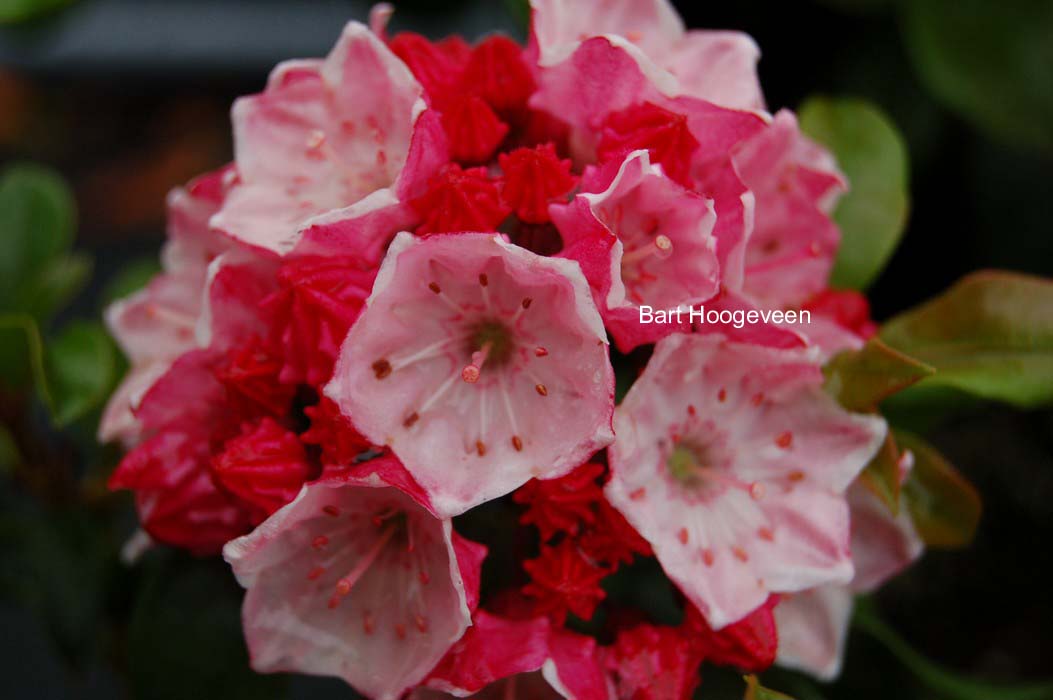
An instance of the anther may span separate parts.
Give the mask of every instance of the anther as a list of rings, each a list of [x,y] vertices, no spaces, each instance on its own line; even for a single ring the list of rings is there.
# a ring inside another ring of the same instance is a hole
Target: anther
[[[539,383],[535,385],[535,389],[538,394],[542,396],[548,396],[548,390],[544,384]]]
[[[521,304],[523,309],[529,309],[532,303],[532,298],[528,297],[522,300]]]
[[[419,415],[417,412],[413,412],[403,420],[403,425],[405,428],[409,428],[413,426],[419,419]]]
[[[376,361],[372,364],[372,368],[377,379],[383,379],[390,375],[392,371],[392,367],[390,363],[387,359],[381,359]]]
[[[548,355],[548,351],[545,347],[539,346],[534,351],[536,357],[544,357]]]
[[[484,287],[488,286],[488,277],[485,273],[481,273],[478,278],[480,285]]]
[[[485,444],[480,440],[476,440],[475,446],[477,454],[481,457],[485,456],[487,450]]]
[[[513,435],[511,439],[512,444],[514,448],[517,452],[522,451],[523,445],[521,438],[517,435]]]
[[[440,294],[441,290],[440,286],[436,282],[431,282],[428,286],[431,291],[436,294]]]

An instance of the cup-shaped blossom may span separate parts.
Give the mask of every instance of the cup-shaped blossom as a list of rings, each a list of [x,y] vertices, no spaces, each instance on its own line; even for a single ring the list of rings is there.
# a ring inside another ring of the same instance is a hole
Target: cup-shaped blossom
[[[274,513],[250,534],[232,541],[224,547],[224,556],[247,591],[241,614],[253,669],[263,672],[290,671],[340,677],[362,693],[379,700],[393,700],[421,681],[471,624],[470,604],[477,590],[480,547],[454,534],[449,520],[435,517],[422,493],[408,482],[396,460],[386,456],[354,473],[327,477],[305,486],[295,500]]]
[[[667,0],[530,0],[533,9],[531,42],[541,68],[557,66],[573,56],[583,42],[593,37],[602,37],[634,60],[641,71],[667,96],[688,95],[737,109],[763,109],[764,101],[756,72],[760,50],[749,35],[734,31],[686,30],[681,19]]]
[[[373,240],[360,240],[361,253],[377,253],[397,227],[408,225],[399,195],[446,157],[444,142],[430,139],[442,132],[421,114],[426,109],[420,86],[406,67],[367,26],[353,21],[347,25],[336,45],[324,60],[294,60],[279,64],[270,76],[264,92],[237,100],[232,111],[238,179],[218,213],[212,219],[213,226],[248,244],[283,255],[295,248],[317,217],[337,209],[348,209],[344,217],[367,221],[356,234]]]
[[[851,544],[855,575],[850,583],[826,585],[785,597],[774,610],[779,639],[777,661],[780,665],[808,672],[822,680],[834,679],[840,672],[855,595],[874,591],[921,556],[924,546],[905,504],[901,502],[897,513],[892,513],[886,504],[860,480],[856,480],[847,492],[851,516]],[[912,466],[913,456],[906,451],[901,460],[901,477],[904,481]]]
[[[496,234],[457,234],[418,239],[405,232],[395,239],[381,268],[366,307],[346,338],[333,378],[325,391],[371,442],[389,446],[428,493],[437,512],[449,516],[513,490],[531,478],[554,478],[570,471],[612,441],[613,378],[603,326],[583,274],[573,261],[542,257],[511,244]]]
[[[208,221],[222,203],[230,170],[222,169],[195,179],[186,186],[173,189],[167,197],[169,239],[162,254],[163,271],[154,277],[146,287],[110,305],[105,312],[107,326],[131,364],[131,368],[109,401],[100,423],[99,436],[102,441],[121,440],[127,447],[140,440],[142,429],[135,413],[144,395],[179,356],[195,347],[195,331],[201,312],[209,265],[214,258],[230,248],[234,242],[208,229]]]
[[[745,141],[734,155],[735,166],[742,180],[755,196],[754,225],[746,251],[746,293],[758,301],[776,307],[799,306],[826,288],[840,241],[840,232],[830,215],[839,196],[847,186],[831,153],[802,134],[793,113],[782,109],[768,127]]]
[[[599,309],[619,349],[626,352],[643,343],[653,342],[679,328],[676,324],[641,324],[640,311],[643,305],[659,311],[685,310],[710,298],[720,290],[720,270],[713,233],[716,217],[712,201],[680,186],[664,175],[661,168],[651,163],[646,149],[632,152],[621,165],[617,175],[604,192],[579,194],[573,204],[552,206],[552,216],[567,245],[562,255],[579,261],[590,282]],[[691,328],[685,313],[680,331]]]
[[[715,630],[737,621],[762,604],[772,592],[798,591],[826,583],[847,582],[853,574],[849,548],[849,517],[844,491],[876,451],[887,433],[884,421],[874,416],[852,414],[842,409],[821,388],[822,376],[814,351],[763,347],[732,343],[716,335],[677,335],[660,340],[648,365],[615,414],[616,440],[609,452],[611,478],[605,489],[609,499],[652,546],[661,566]]]

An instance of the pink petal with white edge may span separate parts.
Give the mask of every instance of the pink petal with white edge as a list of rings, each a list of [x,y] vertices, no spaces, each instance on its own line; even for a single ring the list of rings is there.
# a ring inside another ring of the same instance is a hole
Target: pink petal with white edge
[[[840,673],[844,648],[853,606],[853,594],[847,585],[829,585],[784,596],[773,611],[778,631],[779,642],[776,663],[785,667],[805,671],[823,680],[832,680]]]
[[[364,25],[352,21],[326,59],[291,61],[280,64],[272,73],[264,93],[239,99],[232,110],[238,180],[211,225],[246,243],[281,255],[290,252],[300,239],[300,225],[316,215],[351,205],[371,193],[395,184],[406,161],[415,122],[424,107],[420,87],[406,66]]]
[[[907,508],[901,503],[898,514],[893,515],[883,501],[857,479],[847,491],[851,517],[851,546],[855,575],[850,584],[823,586],[784,598],[774,610],[779,639],[777,662],[781,665],[805,671],[823,680],[829,680],[837,676],[841,666],[854,595],[873,591],[915,561],[923,553],[924,545],[916,531]],[[902,464],[902,479],[906,479],[914,460],[908,451]]]
[[[743,144],[733,158],[742,180],[755,195],[754,226],[746,251],[746,292],[758,301],[776,308],[794,307],[826,288],[840,240],[840,231],[829,215],[838,197],[845,188],[845,181],[830,154],[802,134],[792,113],[785,110],[778,113],[769,127]]]
[[[713,230],[716,218],[711,201],[680,186],[665,176],[660,167],[651,164],[647,151],[635,151],[625,159],[614,180],[603,193],[578,195],[588,206],[553,205],[550,211],[568,246],[563,255],[577,260],[575,241],[592,236],[615,238],[609,253],[608,269],[588,264],[582,266],[593,288],[597,304],[620,350],[627,352],[640,344],[652,342],[678,329],[674,324],[640,324],[640,307],[645,305],[663,311],[688,308],[712,297],[719,289],[720,273]],[[603,227],[598,230],[594,222],[599,222]],[[690,328],[686,322],[679,330]],[[587,243],[585,250],[595,248]]]
[[[849,523],[844,491],[885,439],[886,425],[880,418],[847,413],[821,390],[822,378],[815,351],[771,348],[731,343],[716,335],[676,335],[660,340],[647,367],[615,414],[616,441],[608,453],[612,476],[605,489],[609,499],[651,544],[662,567],[716,630],[738,620],[763,603],[771,592],[792,592],[827,583],[847,582],[853,574],[849,551]]]
[[[381,473],[368,476],[329,478],[306,485],[294,501],[277,511],[249,535],[230,541],[224,548],[224,556],[247,591],[242,614],[252,667],[261,672],[289,671],[340,677],[364,694],[379,700],[393,700],[421,681],[471,623],[466,591],[456,555],[451,521],[438,518],[399,488],[388,485]]]
[[[530,0],[533,9],[531,47],[542,69],[550,68],[570,59],[583,42],[593,37],[602,37],[626,53],[657,88],[668,96],[687,95],[737,109],[763,109],[764,103],[755,68],[761,54],[754,41],[743,33],[718,31],[686,31],[674,8],[665,0]]]
[[[326,392],[354,422],[360,432],[375,443],[389,445],[429,495],[438,514],[453,515],[509,492],[531,479],[562,476],[612,441],[613,378],[603,326],[580,268],[571,261],[538,256],[493,234],[457,234],[418,239],[404,232],[391,244],[363,313],[351,329]]]

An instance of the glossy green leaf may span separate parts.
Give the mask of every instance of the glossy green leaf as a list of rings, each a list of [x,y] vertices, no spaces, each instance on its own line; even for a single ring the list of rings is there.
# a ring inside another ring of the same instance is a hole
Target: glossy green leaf
[[[15,295],[24,283],[37,277],[43,266],[66,252],[72,242],[75,220],[75,204],[72,196],[62,179],[52,171],[35,165],[26,164],[9,167],[0,177],[0,310],[14,311],[12,303]]]
[[[902,235],[908,217],[908,156],[905,142],[894,125],[877,107],[861,99],[812,97],[802,105],[799,116],[801,128],[808,135],[831,150],[850,182],[850,191],[839,201],[834,217],[841,229],[842,239],[832,276],[833,286],[864,289],[878,276],[895,249]]]
[[[928,546],[938,548],[959,548],[967,546],[973,539],[981,516],[982,504],[978,491],[936,449],[918,436],[897,430],[895,438],[901,448],[911,450],[914,456],[914,466],[903,488],[905,499],[918,533]]]
[[[60,426],[68,424],[92,410],[104,401],[115,379],[116,365],[116,349],[103,327],[98,322],[75,322],[63,330],[61,334],[47,344],[45,358],[54,419],[55,423]]]
[[[1050,402],[1053,398],[1053,281],[1010,272],[988,271],[967,276],[939,296],[886,322],[880,330],[880,337],[888,345],[935,368],[936,374],[922,381],[920,387],[935,384],[954,387],[981,397],[1005,401],[1027,407]]]
[[[744,700],[794,700],[789,696],[784,694],[764,687],[760,683],[756,675],[749,675],[744,677],[746,684],[746,690],[744,696]]]
[[[1053,4],[1045,0],[912,0],[900,3],[908,51],[925,86],[946,105],[971,122],[1008,142],[1023,146],[1053,150]]]
[[[934,373],[934,369],[890,347],[875,337],[867,342],[861,349],[842,352],[833,358],[824,368],[825,388],[845,408],[855,411],[872,411],[882,400]]]
[[[880,619],[867,598],[860,598],[856,601],[853,625],[879,642],[906,667],[930,690],[934,697],[946,700],[1053,700],[1053,683],[1016,684],[1012,685],[987,683],[958,675],[929,660],[914,649],[890,627]]]

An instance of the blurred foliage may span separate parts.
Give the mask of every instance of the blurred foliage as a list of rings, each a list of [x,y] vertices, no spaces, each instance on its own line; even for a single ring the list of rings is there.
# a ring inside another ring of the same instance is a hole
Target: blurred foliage
[[[743,700],[794,700],[789,696],[784,694],[767,688],[761,685],[756,675],[749,675],[744,678],[747,685]]]
[[[880,338],[890,346],[936,368],[936,373],[922,381],[919,386],[938,384],[950,386],[986,398],[1004,401],[1022,406],[1036,406],[1053,402],[1053,281],[1002,271],[986,271],[967,276],[941,295],[887,321],[880,330]]]
[[[860,99],[812,97],[801,106],[799,117],[802,130],[834,153],[849,182],[849,190],[840,200],[833,216],[841,229],[842,239],[832,276],[834,287],[865,289],[878,275],[891,257],[905,229],[908,210],[908,159],[906,145],[893,123],[875,106]]]
[[[853,411],[872,411],[886,398],[935,373],[934,369],[890,347],[877,338],[872,338],[860,350],[849,350],[838,354],[824,366],[825,388],[844,407]]]
[[[906,43],[919,74],[926,86],[937,98],[978,126],[1013,144],[1053,152],[1053,4],[1047,0],[901,0],[900,7]]]
[[[979,523],[982,509],[979,493],[951,464],[928,443],[916,435],[900,431],[894,436],[899,446],[910,450],[914,458],[914,465],[903,488],[910,513],[917,531],[927,546],[939,548],[960,548],[968,546],[972,541]]]
[[[43,333],[57,312],[82,290],[90,275],[92,264],[88,256],[72,251],[77,209],[68,188],[57,174],[38,166],[27,164],[8,167],[0,177],[0,386],[15,394],[33,385],[58,426],[66,425],[86,415],[104,401],[116,378],[118,357],[113,343],[99,321],[77,321],[61,329],[50,343],[44,344]]]
[[[975,680],[955,674],[930,661],[916,651],[890,627],[880,619],[870,600],[865,597],[856,600],[853,622],[855,626],[881,643],[898,661],[911,670],[929,691],[927,696],[943,700],[1053,700],[1053,683],[1045,683],[1010,685],[993,684]]]
[[[34,19],[71,4],[75,0],[0,0],[0,24],[10,24]]]

